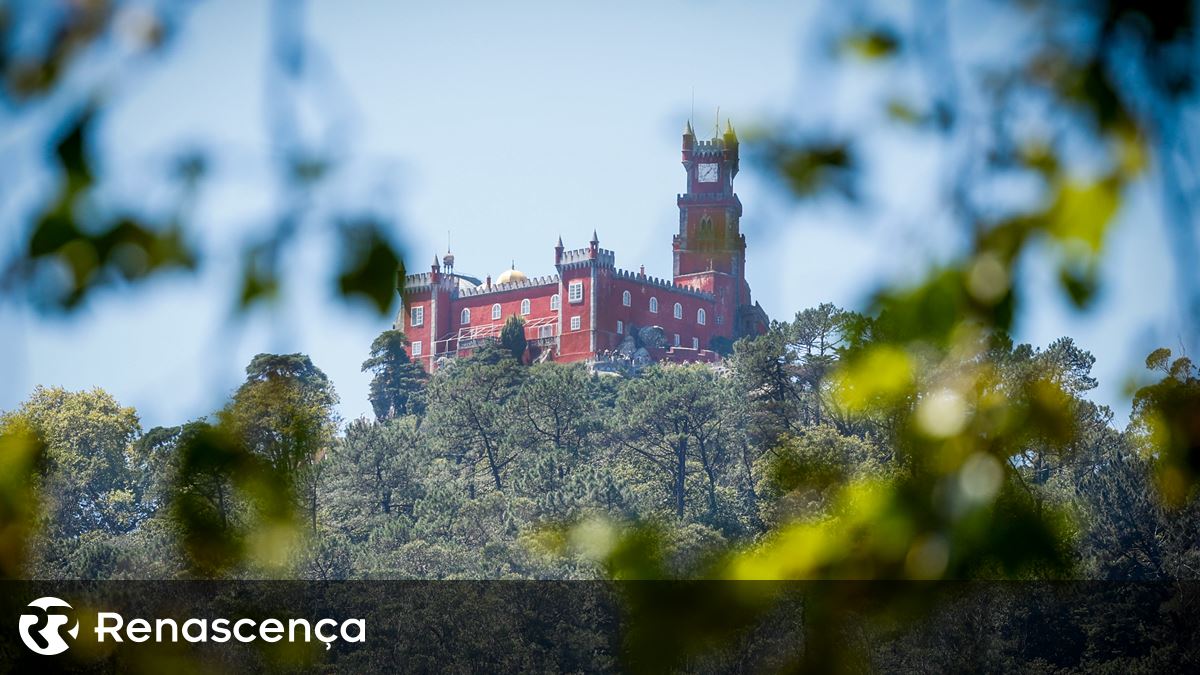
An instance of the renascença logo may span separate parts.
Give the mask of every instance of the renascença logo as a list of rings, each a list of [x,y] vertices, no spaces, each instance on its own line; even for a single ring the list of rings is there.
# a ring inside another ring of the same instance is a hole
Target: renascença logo
[[[61,629],[66,626],[71,619],[65,612],[52,612],[50,608],[61,608],[72,609],[71,605],[60,599],[48,596],[36,599],[27,605],[43,611],[33,614],[21,614],[19,621],[19,630],[21,639],[28,648],[41,655],[55,655],[66,651],[70,646],[63,637]],[[76,620],[73,625],[65,631],[74,639],[78,636],[79,624]]]
[[[127,620],[121,613],[100,611],[95,614],[94,628],[97,644],[108,641],[140,643],[151,641],[156,642],[225,643],[233,641],[248,643],[258,640],[273,642],[284,640],[294,643],[320,641],[328,651],[337,640],[354,643],[366,642],[366,623],[364,619],[353,618],[340,621],[326,617],[315,621],[301,618],[282,619],[268,618],[261,621],[249,618],[189,618],[181,622],[173,618],[135,618]],[[62,635],[64,627],[72,623],[65,631],[73,640],[79,636],[79,622],[62,610],[52,612],[51,608],[74,609],[66,602],[56,597],[42,597],[28,604],[41,612],[21,614],[19,621],[20,636],[27,647],[40,655],[54,655],[64,653],[70,646]]]

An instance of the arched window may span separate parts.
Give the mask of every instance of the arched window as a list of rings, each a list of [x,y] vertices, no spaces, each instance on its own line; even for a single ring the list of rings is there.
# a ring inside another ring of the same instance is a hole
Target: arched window
[[[649,311],[652,313],[658,313],[658,302],[656,297],[651,297],[649,301]]]
[[[675,319],[682,319],[683,313],[683,309],[681,303],[674,303],[673,315]]]
[[[550,299],[550,310],[560,310],[560,296],[557,294],[553,294]]]
[[[471,317],[470,309],[465,308],[461,311],[460,318],[460,323],[465,325],[470,323]]]
[[[622,301],[623,306],[631,306],[631,299],[632,301],[631,293],[627,290],[623,292]]]
[[[531,303],[529,299],[522,299],[520,311],[521,315],[526,315],[530,314],[531,308]]]
[[[491,313],[491,319],[496,320],[500,319],[502,313],[501,306],[498,302],[492,306]]]
[[[697,309],[697,323],[700,325],[706,325],[706,312],[704,308]]]

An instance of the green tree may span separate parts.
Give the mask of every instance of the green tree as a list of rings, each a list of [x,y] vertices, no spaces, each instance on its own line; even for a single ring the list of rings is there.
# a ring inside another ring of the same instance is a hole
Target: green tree
[[[432,458],[423,435],[417,432],[417,418],[406,416],[375,422],[359,419],[352,421],[328,458],[329,468],[325,483],[326,496],[323,511],[328,525],[346,534],[353,543],[363,542],[388,519],[412,521],[416,503],[424,494],[422,467]]]
[[[489,345],[470,357],[458,359],[437,371],[428,388],[428,433],[432,443],[447,457],[464,470],[470,495],[474,499],[478,490],[476,476],[481,470],[496,491],[504,489],[507,474],[515,459],[526,449],[524,444],[513,440],[507,432],[511,424],[511,400],[516,394],[526,374],[507,350]]]
[[[503,348],[509,351],[518,362],[523,362],[524,356],[527,349],[527,340],[525,334],[525,320],[513,314],[506,321],[501,330],[500,343]]]
[[[409,341],[399,330],[386,330],[372,342],[369,358],[362,363],[361,371],[373,373],[368,396],[377,421],[407,414],[420,414],[423,410],[422,393],[428,378],[423,368],[413,362],[405,348]]]
[[[95,556],[101,548],[107,549],[113,537],[133,531],[151,512],[146,501],[146,476],[137,471],[141,458],[136,456],[133,442],[141,430],[135,410],[120,405],[111,395],[98,388],[84,392],[70,392],[58,387],[38,387],[16,411],[0,416],[0,435],[7,435],[22,427],[35,435],[44,448],[35,483],[35,492],[42,506],[30,569],[35,576],[73,576],[94,577],[109,573],[112,566]]]
[[[736,385],[744,395],[751,420],[751,430],[757,443],[763,447],[771,447],[778,437],[788,432],[797,432],[803,421],[799,413],[804,399],[795,374],[795,353],[788,347],[788,336],[792,329],[788,323],[773,322],[767,333],[758,337],[739,340],[734,344],[732,357],[729,362],[734,373]]]
[[[688,478],[694,474],[702,475],[702,511],[715,518],[721,509],[717,499],[720,488],[737,480],[738,463],[732,449],[735,445],[729,440],[735,429],[728,415],[732,388],[726,380],[704,365],[654,367],[640,377],[626,383],[619,393],[611,419],[610,436],[621,450],[644,464],[665,489],[671,512],[678,518],[684,518],[688,504]]]
[[[1131,417],[1131,429],[1140,446],[1155,459],[1158,487],[1169,505],[1178,507],[1195,500],[1200,478],[1200,377],[1200,369],[1186,356],[1172,360],[1170,349],[1157,349],[1146,358],[1146,366],[1163,374],[1158,382],[1140,388],[1134,395]]]
[[[264,460],[283,484],[291,486],[303,500],[312,529],[316,527],[320,462],[333,444],[337,423],[334,407],[338,398],[327,376],[304,354],[258,354],[247,367],[247,379],[235,393],[232,402],[218,414],[221,426],[255,455]]]
[[[822,424],[822,387],[830,370],[836,362],[839,350],[847,344],[847,327],[853,319],[852,315],[830,303],[822,303],[818,307],[803,310],[797,313],[789,331],[789,346],[796,356],[797,363],[793,370],[797,381],[806,394],[805,419],[810,424]]]

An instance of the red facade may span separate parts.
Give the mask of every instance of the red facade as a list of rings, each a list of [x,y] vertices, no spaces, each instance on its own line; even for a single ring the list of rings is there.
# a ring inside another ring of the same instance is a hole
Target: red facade
[[[443,359],[466,355],[486,341],[497,339],[503,325],[513,314],[525,319],[531,358],[569,362],[601,360],[636,343],[654,360],[685,361],[714,361],[719,358],[712,348],[746,335],[762,334],[768,325],[764,310],[752,301],[745,277],[745,237],[740,232],[741,205],[731,185],[738,170],[738,142],[731,125],[721,137],[698,142],[689,122],[683,136],[683,163],[687,176],[687,192],[677,196],[681,223],[673,241],[673,278],[661,279],[617,268],[614,252],[600,248],[595,232],[587,248],[565,250],[560,239],[554,250],[555,275],[531,278],[513,269],[483,280],[455,272],[453,255],[434,261],[428,273],[407,276],[402,290],[402,307],[394,327],[407,333],[412,357],[432,372]],[[666,344],[656,342],[659,332],[645,328],[659,328]]]

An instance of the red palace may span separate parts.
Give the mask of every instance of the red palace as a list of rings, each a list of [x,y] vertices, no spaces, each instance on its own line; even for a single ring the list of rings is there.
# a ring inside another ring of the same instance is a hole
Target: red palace
[[[457,272],[450,252],[440,261],[435,258],[429,272],[405,276],[402,288],[402,304],[395,326],[409,338],[411,356],[430,372],[450,358],[466,355],[487,341],[498,340],[503,323],[514,315],[524,320],[530,360],[598,363],[617,358],[680,362],[720,360],[718,353],[740,337],[765,333],[769,320],[760,305],[753,303],[745,275],[745,237],[740,231],[741,203],[731,184],[738,171],[739,149],[737,135],[728,120],[724,133],[709,140],[697,140],[689,120],[682,135],[682,161],[687,177],[686,192],[678,195],[679,229],[673,240],[673,276],[669,279],[647,276],[643,267],[637,272],[618,268],[614,252],[601,248],[595,231],[587,248],[565,250],[561,238],[554,250],[555,274],[532,278],[513,268],[483,280]]]

